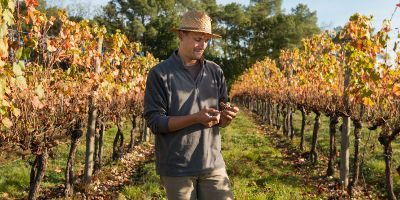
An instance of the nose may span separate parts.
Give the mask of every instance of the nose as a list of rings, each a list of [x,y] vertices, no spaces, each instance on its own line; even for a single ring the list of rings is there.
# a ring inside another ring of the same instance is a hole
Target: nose
[[[198,43],[198,47],[202,49],[203,50],[206,48],[208,43],[206,41],[202,41]]]

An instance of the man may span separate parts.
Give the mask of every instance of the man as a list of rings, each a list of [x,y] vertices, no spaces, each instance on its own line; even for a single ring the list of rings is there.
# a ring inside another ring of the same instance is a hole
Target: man
[[[221,154],[221,141],[219,128],[227,126],[236,115],[239,109],[235,107],[230,107],[227,102],[228,96],[223,72],[219,66],[213,62],[204,59],[203,54],[210,39],[221,37],[211,33],[211,18],[202,12],[189,11],[182,16],[180,27],[172,30],[178,35],[180,41],[178,50],[173,52],[171,56],[151,69],[148,76],[144,100],[144,116],[150,128],[156,136],[155,143],[156,153],[156,170],[166,191],[168,199],[199,199],[212,200],[233,199],[232,193],[223,158]]]

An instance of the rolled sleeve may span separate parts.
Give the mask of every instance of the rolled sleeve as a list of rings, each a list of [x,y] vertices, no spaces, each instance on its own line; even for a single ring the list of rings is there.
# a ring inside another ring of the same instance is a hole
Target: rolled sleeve
[[[219,88],[219,102],[227,103],[228,101],[228,97],[229,99],[228,94],[226,84],[225,78],[222,70],[220,70]]]
[[[146,85],[144,100],[144,117],[147,122],[148,126],[152,131],[153,133],[158,134],[169,133],[168,122],[169,118],[167,115],[167,93],[166,88],[164,82],[159,74],[155,70],[151,70],[148,75]]]

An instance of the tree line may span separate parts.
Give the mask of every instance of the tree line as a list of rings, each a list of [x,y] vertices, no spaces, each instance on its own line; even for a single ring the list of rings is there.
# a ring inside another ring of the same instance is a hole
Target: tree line
[[[249,5],[245,6],[237,3],[232,3],[225,5],[218,5],[215,0],[167,0],[163,1],[147,0],[112,0],[103,7],[103,13],[92,19],[105,27],[112,32],[120,30],[131,40],[141,42],[144,51],[150,52],[157,58],[163,60],[169,57],[173,50],[178,47],[178,40],[175,34],[169,30],[179,26],[180,17],[186,10],[197,10],[207,12],[212,19],[213,31],[223,38],[211,41],[205,57],[221,65],[223,69],[229,85],[246,69],[259,60],[266,56],[277,58],[281,49],[299,47],[302,39],[317,33],[321,30],[317,24],[317,16],[316,11],[311,11],[305,4],[300,4],[287,13],[282,10],[282,0],[251,0]]]

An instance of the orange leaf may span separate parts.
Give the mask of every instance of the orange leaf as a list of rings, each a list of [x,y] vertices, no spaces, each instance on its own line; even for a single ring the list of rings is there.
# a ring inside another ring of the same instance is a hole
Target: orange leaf
[[[399,83],[395,83],[397,84],[394,84],[393,89],[394,94],[398,97],[400,97],[400,84]]]
[[[53,44],[53,42],[49,40],[47,40],[47,49],[49,52],[53,52],[57,50],[55,46],[53,46],[52,42]]]
[[[44,106],[40,101],[38,96],[34,96],[31,101],[32,104],[34,108],[38,109],[42,109]]]
[[[115,78],[116,77],[119,75],[119,70],[117,69],[112,72]]]

